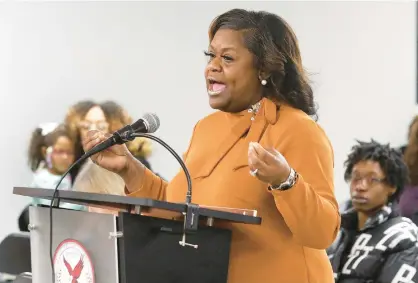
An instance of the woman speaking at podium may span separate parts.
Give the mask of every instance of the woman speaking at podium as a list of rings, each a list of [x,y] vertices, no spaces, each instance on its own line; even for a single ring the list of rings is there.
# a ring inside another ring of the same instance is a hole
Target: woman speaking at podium
[[[190,172],[193,183],[193,203],[210,206],[228,207],[258,210],[263,220],[261,225],[228,224],[232,232],[232,239],[228,283],[334,283],[332,270],[325,251],[332,243],[339,229],[340,220],[333,185],[333,149],[325,133],[312,117],[316,116],[312,90],[302,66],[301,57],[296,36],[286,22],[275,14],[234,9],[219,16],[211,23],[209,31],[209,46],[205,54],[208,58],[205,75],[210,106],[218,111],[200,120],[195,126],[189,146],[183,158]],[[180,171],[170,182],[166,182],[147,169],[130,154],[125,145],[117,145],[92,157],[95,163],[120,175],[126,183],[127,195],[184,203],[187,187],[185,175]],[[107,138],[103,133],[91,130],[83,146],[86,151]]]

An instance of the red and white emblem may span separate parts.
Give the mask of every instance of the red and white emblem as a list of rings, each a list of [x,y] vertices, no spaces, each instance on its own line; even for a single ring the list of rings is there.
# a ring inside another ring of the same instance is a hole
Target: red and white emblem
[[[95,283],[94,270],[92,262],[90,257],[86,250],[81,243],[72,239],[68,239],[61,242],[58,246],[55,252],[53,260],[54,260],[55,282],[58,283]]]

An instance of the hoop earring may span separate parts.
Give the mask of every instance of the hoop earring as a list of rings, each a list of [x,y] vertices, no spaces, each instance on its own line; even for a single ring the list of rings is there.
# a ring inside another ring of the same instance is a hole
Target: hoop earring
[[[264,87],[267,83],[267,82],[264,78],[262,81],[261,79],[261,83]]]

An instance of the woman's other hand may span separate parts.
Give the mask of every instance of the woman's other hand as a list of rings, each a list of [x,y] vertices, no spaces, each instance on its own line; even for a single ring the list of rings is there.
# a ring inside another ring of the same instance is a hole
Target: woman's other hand
[[[268,184],[273,185],[279,185],[287,180],[290,174],[290,167],[283,155],[274,148],[270,148],[266,149],[259,144],[255,142],[251,142],[249,146],[248,153],[248,162],[250,169],[258,179]]]

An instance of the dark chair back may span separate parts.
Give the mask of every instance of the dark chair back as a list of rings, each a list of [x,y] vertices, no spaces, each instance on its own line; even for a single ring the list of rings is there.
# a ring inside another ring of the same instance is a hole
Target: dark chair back
[[[0,244],[0,273],[5,273],[13,275],[17,275],[21,274],[25,272],[31,272],[31,261],[30,238],[29,233],[12,233],[7,236]]]
[[[29,232],[28,228],[29,220],[29,206],[31,205],[27,205],[23,210],[20,215],[18,219],[18,223],[19,229],[21,232]]]

